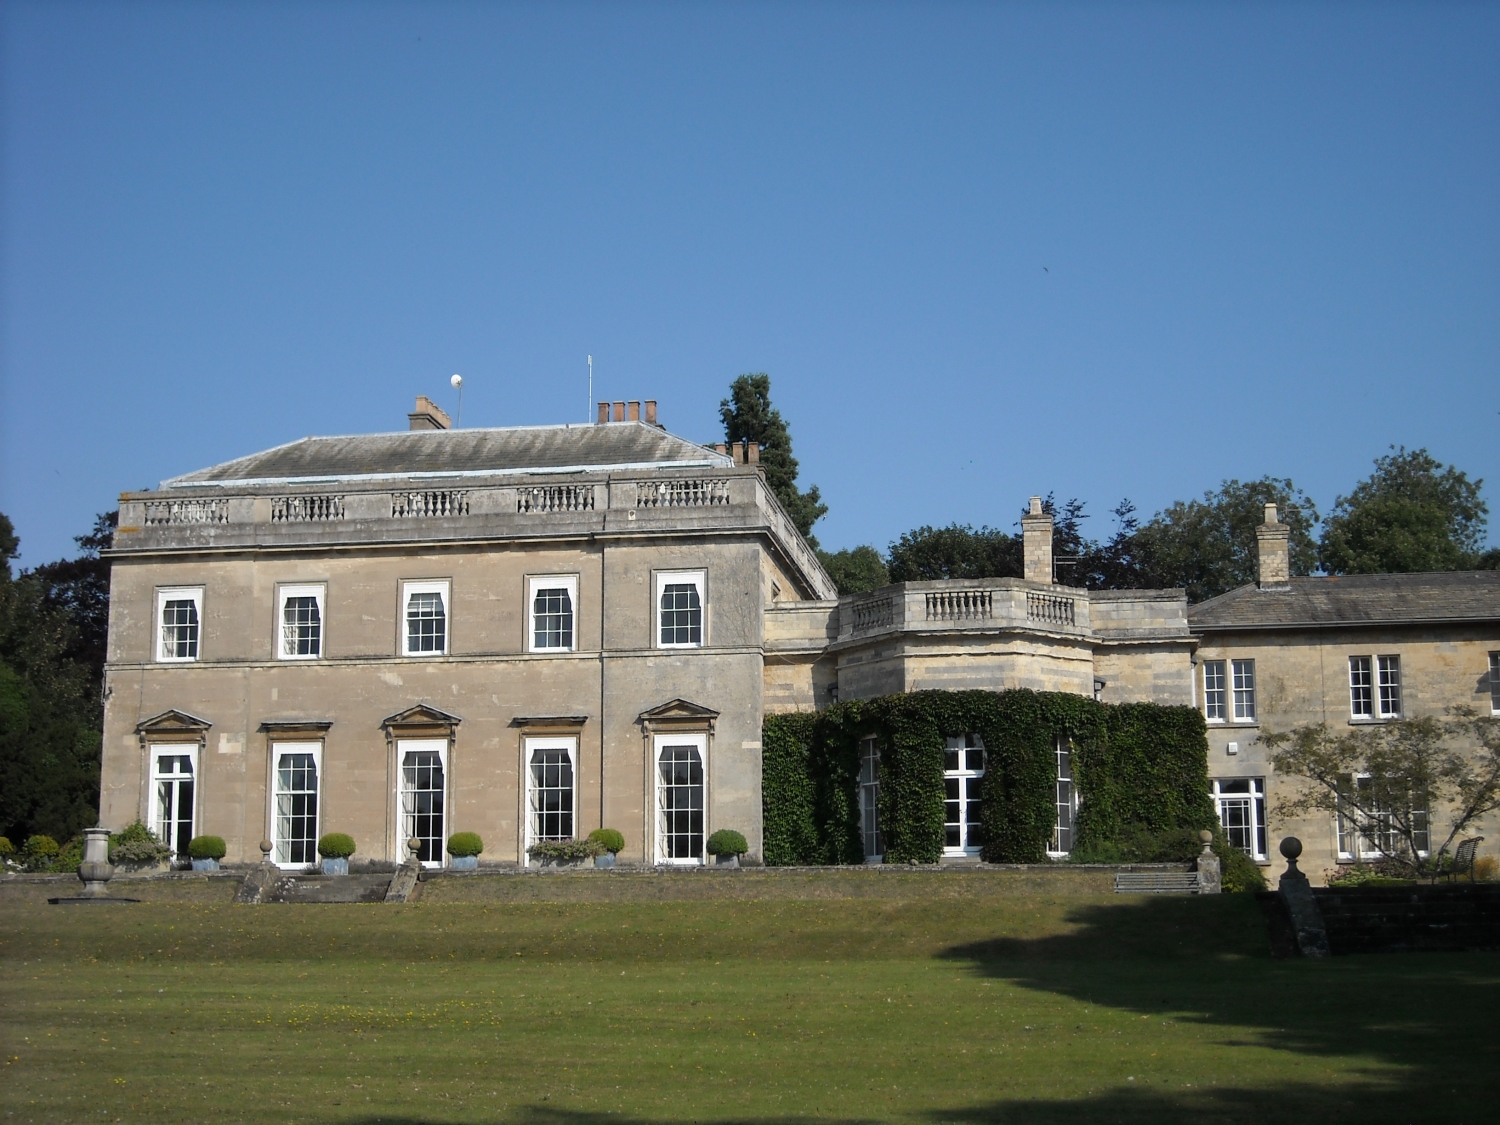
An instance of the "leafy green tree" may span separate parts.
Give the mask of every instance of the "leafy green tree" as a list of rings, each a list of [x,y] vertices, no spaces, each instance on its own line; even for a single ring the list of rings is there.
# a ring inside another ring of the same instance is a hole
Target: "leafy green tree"
[[[763,373],[740,374],[732,383],[729,398],[721,401],[720,410],[727,442],[753,441],[760,445],[760,461],[768,484],[801,534],[815,544],[811,532],[813,526],[828,510],[816,485],[803,492],[797,488],[798,463],[792,452],[792,439],[784,419],[770,403],[770,375]]]
[[[1023,560],[1020,537],[987,527],[955,524],[944,528],[922,527],[903,534],[889,549],[888,575],[892,582],[930,580],[953,578],[1017,577],[1023,576]]]
[[[1488,509],[1481,496],[1482,480],[1470,481],[1464,472],[1436,461],[1424,448],[1413,451],[1392,447],[1394,452],[1376,459],[1374,474],[1359,483],[1350,495],[1339,497],[1327,521],[1319,546],[1323,568],[1333,574],[1383,573],[1456,570],[1480,565]]]
[[[101,680],[107,612],[107,574],[97,552],[107,544],[111,517],[101,517],[91,535],[79,537],[85,559],[50,564],[12,578],[10,564],[19,544],[10,520],[0,514],[0,740],[0,830],[15,839],[41,833],[64,840],[97,821],[102,718]]]
[[[854,594],[868,592],[888,584],[890,579],[884,559],[873,546],[864,545],[831,553],[818,549],[817,554],[825,569],[833,579],[840,594]]]
[[[1289,479],[1268,476],[1252,481],[1225,480],[1218,490],[1206,492],[1201,500],[1174,503],[1135,531],[1129,543],[1117,545],[1131,556],[1130,581],[1144,587],[1184,587],[1190,602],[1199,602],[1257,580],[1258,546],[1254,530],[1264,522],[1264,504],[1276,503],[1280,521],[1290,525],[1290,563],[1292,575],[1305,576],[1314,570],[1319,555],[1311,533],[1319,518],[1314,502]]]

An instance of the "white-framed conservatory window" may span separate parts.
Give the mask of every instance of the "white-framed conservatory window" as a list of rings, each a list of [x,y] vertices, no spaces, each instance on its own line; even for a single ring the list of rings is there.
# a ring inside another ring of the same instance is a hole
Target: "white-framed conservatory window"
[[[401,598],[402,612],[402,652],[408,656],[444,655],[448,652],[450,621],[450,583],[446,580],[403,581]]]
[[[654,755],[656,770],[656,863],[672,865],[702,864],[704,854],[706,811],[706,734],[672,734],[654,736]]]
[[[576,830],[575,818],[577,771],[577,739],[569,737],[529,737],[524,740],[526,805],[526,849],[537,842],[574,839]]]
[[[1389,810],[1382,807],[1370,794],[1371,778],[1364,774],[1351,779],[1345,778],[1344,786],[1352,784],[1361,806],[1367,811],[1370,831],[1360,832],[1352,815],[1341,810],[1336,817],[1338,855],[1341,860],[1373,861],[1400,852],[1405,845],[1394,825]],[[1413,840],[1419,856],[1427,856],[1430,846],[1430,817],[1424,801],[1414,805],[1410,811]]]
[[[278,634],[277,653],[279,659],[300,660],[316,659],[323,656],[326,586],[318,585],[289,585],[278,587],[277,630]]]
[[[664,648],[700,647],[706,643],[707,628],[706,613],[706,570],[689,571],[656,572],[656,630],[658,646]]]
[[[1211,785],[1219,819],[1229,843],[1243,851],[1253,859],[1264,860],[1268,859],[1264,778],[1213,779]]]
[[[196,786],[200,748],[195,744],[161,743],[148,745],[151,774],[148,824],[158,840],[172,848],[175,859],[184,860],[188,858],[188,845],[195,834]]]
[[[528,581],[529,646],[532,652],[559,651],[572,651],[576,648],[575,627],[578,593],[578,576],[529,576]]]
[[[981,800],[980,790],[985,770],[985,750],[981,737],[972,733],[963,736],[947,738],[945,750],[945,825],[944,856],[976,855],[983,843],[982,827],[980,822]]]
[[[1073,748],[1069,736],[1061,735],[1055,740],[1055,759],[1056,767],[1055,800],[1056,816],[1049,854],[1058,857],[1069,855],[1073,848],[1078,802],[1078,795],[1073,774]]]
[[[1224,660],[1208,660],[1203,663],[1204,712],[1207,722],[1225,722],[1228,715],[1225,664]]]
[[[322,771],[322,742],[309,742],[280,742],[272,744],[273,780],[272,837],[274,862],[282,868],[302,868],[318,863],[317,843],[319,836],[319,802]]]
[[[406,841],[414,837],[420,842],[419,859],[425,867],[442,867],[446,834],[446,764],[449,743],[444,739],[402,739],[397,742],[399,769],[398,813],[401,830],[397,843],[399,859],[406,856]]]
[[[159,588],[157,595],[156,661],[161,662],[186,662],[199,660],[204,591],[202,587]]]
[[[1255,660],[1249,659],[1231,660],[1231,671],[1233,683],[1233,698],[1234,718],[1236,722],[1254,722],[1256,718]]]
[[[878,807],[880,787],[879,770],[880,765],[878,739],[874,736],[867,736],[859,741],[859,804],[860,826],[864,857],[866,862],[877,863],[883,858],[884,848],[883,835],[880,828]]]

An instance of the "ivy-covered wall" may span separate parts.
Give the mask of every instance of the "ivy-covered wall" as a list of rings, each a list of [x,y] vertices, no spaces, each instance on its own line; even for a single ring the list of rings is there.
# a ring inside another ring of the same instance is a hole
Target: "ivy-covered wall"
[[[982,787],[983,859],[1009,863],[1044,861],[1055,818],[1056,738],[1066,734],[1073,746],[1074,775],[1081,802],[1074,851],[1083,852],[1146,831],[1214,827],[1216,820],[1208,791],[1206,731],[1202,717],[1194,708],[1151,704],[1104,705],[1082,696],[1017,689],[1012,691],[918,692],[839,704],[822,712],[767,716],[763,735],[765,860],[770,865],[856,863],[862,860],[858,815],[858,748],[861,738],[876,735],[880,748],[880,813],[887,863],[936,863],[942,855],[944,827],[944,752],[946,739],[976,732],[988,751]]]

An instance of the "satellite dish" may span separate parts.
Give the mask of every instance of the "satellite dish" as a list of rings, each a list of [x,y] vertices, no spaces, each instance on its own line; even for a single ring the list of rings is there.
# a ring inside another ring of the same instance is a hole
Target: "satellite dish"
[[[463,383],[462,375],[455,373],[450,377],[450,384],[456,389],[461,388]]]

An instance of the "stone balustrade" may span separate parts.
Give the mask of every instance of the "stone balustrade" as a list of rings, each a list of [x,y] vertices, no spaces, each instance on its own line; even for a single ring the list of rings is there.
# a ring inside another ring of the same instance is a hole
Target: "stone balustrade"
[[[1082,635],[1089,631],[1089,592],[1059,587],[1037,588],[1037,584],[1018,579],[990,579],[900,583],[841,603],[839,636],[842,641],[895,632],[940,632],[958,629],[998,629],[1013,628]]]

